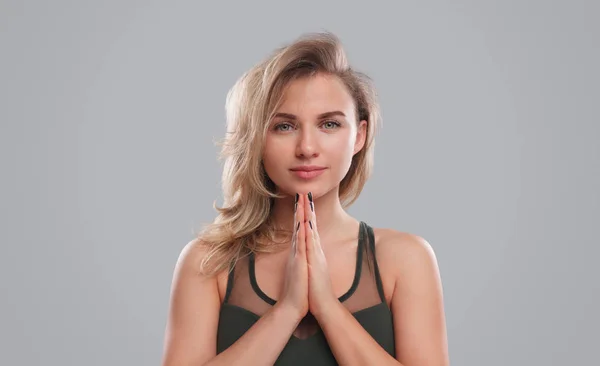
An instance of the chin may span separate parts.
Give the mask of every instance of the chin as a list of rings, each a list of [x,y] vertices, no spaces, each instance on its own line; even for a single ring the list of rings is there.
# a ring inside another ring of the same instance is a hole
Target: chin
[[[328,183],[330,182],[308,181],[303,183],[290,183],[280,188],[281,193],[283,193],[293,197],[296,193],[303,194],[307,194],[311,192],[314,200],[326,194],[337,187]]]
[[[284,194],[293,197],[296,193],[305,194],[311,192],[314,199],[324,195],[336,187],[341,181],[331,182],[331,172],[328,168],[326,173],[310,179],[303,179],[298,177],[289,170],[289,175],[279,175],[276,180],[272,179],[281,194]]]
[[[275,182],[276,186],[278,187],[278,191],[282,194],[288,195],[293,197],[296,193],[303,194],[307,194],[308,192],[312,192],[313,196],[317,196],[320,191],[323,184],[319,184],[318,182],[290,182],[288,181],[280,185]]]

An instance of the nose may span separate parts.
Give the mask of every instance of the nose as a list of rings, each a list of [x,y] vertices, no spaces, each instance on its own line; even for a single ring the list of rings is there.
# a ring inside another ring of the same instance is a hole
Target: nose
[[[308,158],[312,158],[317,157],[319,153],[319,149],[317,136],[315,136],[315,132],[310,128],[301,128],[298,136],[296,149],[296,153],[298,157]]]

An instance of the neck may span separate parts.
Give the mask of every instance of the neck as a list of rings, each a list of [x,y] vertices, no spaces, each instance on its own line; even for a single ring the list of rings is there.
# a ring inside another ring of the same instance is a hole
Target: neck
[[[319,235],[322,239],[325,238],[335,237],[335,234],[340,232],[339,230],[351,219],[350,215],[344,210],[339,199],[339,188],[337,187],[322,196],[313,198],[315,213]],[[272,212],[272,221],[275,226],[289,231],[293,231],[294,214],[293,210],[294,204],[294,196],[290,196],[275,200]]]

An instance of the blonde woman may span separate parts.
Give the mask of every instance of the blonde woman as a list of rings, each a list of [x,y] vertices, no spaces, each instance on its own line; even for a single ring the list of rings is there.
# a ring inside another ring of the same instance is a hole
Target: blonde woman
[[[371,365],[438,366],[449,365],[441,281],[435,256],[429,244],[420,236],[385,228],[376,228],[349,215],[345,209],[357,199],[373,168],[374,135],[380,115],[375,89],[368,77],[350,67],[339,39],[331,33],[306,34],[276,51],[241,77],[229,92],[226,103],[227,134],[222,144],[224,206],[217,208],[219,216],[183,249],[174,272],[163,362],[164,366],[239,365]]]

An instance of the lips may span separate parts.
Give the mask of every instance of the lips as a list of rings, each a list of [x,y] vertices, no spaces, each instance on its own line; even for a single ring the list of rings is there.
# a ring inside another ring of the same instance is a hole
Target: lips
[[[321,170],[325,169],[325,167],[319,166],[302,166],[300,167],[293,168],[290,170],[295,171],[302,171],[309,172],[314,171]]]
[[[305,179],[310,179],[315,178],[322,174],[325,170],[326,168],[322,167],[312,166],[305,166],[303,167],[299,167],[291,169],[291,170],[298,178]]]

